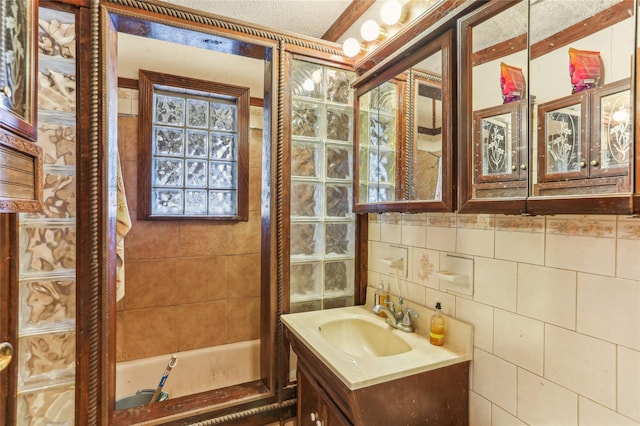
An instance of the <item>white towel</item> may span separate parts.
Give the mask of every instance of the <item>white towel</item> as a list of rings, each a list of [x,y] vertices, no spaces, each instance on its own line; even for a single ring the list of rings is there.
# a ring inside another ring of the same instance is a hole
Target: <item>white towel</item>
[[[124,238],[132,226],[127,203],[126,196],[120,159],[118,154],[117,175],[117,216],[116,231],[117,237],[116,258],[116,301],[120,300],[124,297],[125,291],[124,260]]]

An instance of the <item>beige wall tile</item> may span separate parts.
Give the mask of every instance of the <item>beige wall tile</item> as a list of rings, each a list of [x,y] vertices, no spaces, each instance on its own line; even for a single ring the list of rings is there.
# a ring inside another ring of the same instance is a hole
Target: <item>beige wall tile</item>
[[[192,222],[181,224],[178,230],[178,241],[179,247],[177,251],[174,255],[177,257],[191,257],[214,256],[224,255],[228,254],[228,248],[226,247],[227,233],[227,226],[222,224],[200,223],[195,223]]]
[[[368,222],[368,241],[381,241],[380,230],[380,226],[379,215],[374,214],[370,214]]]
[[[171,222],[153,221],[140,221],[135,219],[135,214],[132,218],[132,226],[125,240],[125,261],[132,260],[171,258],[175,258],[179,251],[179,242],[177,236],[178,232],[178,228],[176,224]]]
[[[601,426],[605,425],[618,426],[638,426],[640,423],[634,421],[623,416],[584,397],[579,397],[579,422],[580,426]]]
[[[261,249],[261,223],[259,210],[249,210],[249,220],[246,222],[239,222],[227,225],[226,241],[224,245],[226,248],[226,254],[230,255],[239,254],[251,254],[260,253]]]
[[[516,402],[517,370],[516,366],[491,354],[475,348],[473,362],[473,390],[482,396],[488,399],[510,413],[515,415],[516,411]]]
[[[231,299],[227,301],[227,317],[228,343],[237,342],[256,339],[260,337],[260,300],[258,296],[249,298]]]
[[[425,214],[419,214],[415,215],[403,215],[402,226],[401,244],[416,247],[426,247],[426,237],[427,229],[425,225],[427,219]]]
[[[618,411],[622,414],[640,422],[640,352],[619,346],[618,347],[617,384],[618,406]]]
[[[544,325],[542,322],[509,312],[497,309],[494,312],[494,354],[534,373],[541,375],[543,374],[543,359]]]
[[[227,284],[228,298],[260,297],[260,284],[261,262],[259,253],[254,255],[242,255],[228,256],[226,261],[227,263],[227,273],[226,278]]]
[[[380,225],[380,240],[387,243],[396,244],[402,244],[402,234],[401,215],[397,213],[390,213],[382,215],[382,221]]]
[[[533,425],[556,425],[569,426],[578,424],[577,413],[577,408],[578,402],[576,394],[541,377],[523,369],[518,369],[518,417],[527,423]]]
[[[183,351],[228,343],[228,321],[226,313],[226,301],[215,301],[212,302],[185,304],[176,307],[177,317],[177,328],[178,350]]]
[[[118,147],[121,161],[137,161],[137,157],[138,149],[137,145],[138,137],[138,125],[139,121],[136,116],[128,117],[119,116],[118,119]]]
[[[608,407],[615,408],[616,400],[616,377],[614,373],[616,369],[616,352],[615,345],[593,338],[547,324],[545,331],[545,378],[587,397]]]
[[[436,290],[430,288],[426,288],[426,292],[425,296],[426,306],[431,309],[434,310],[437,302],[440,302],[442,307],[442,314],[449,316],[456,316],[456,297],[452,294]]]
[[[558,268],[612,276],[615,274],[615,248],[616,240],[612,238],[596,237],[574,236],[547,233],[546,240],[545,265]]]
[[[452,252],[456,250],[456,236],[457,232],[456,223],[456,218],[455,214],[441,213],[443,214],[428,214],[427,216],[428,224],[426,248]]]
[[[117,110],[119,114],[131,115],[133,113],[132,108],[131,93],[131,89],[125,88],[118,88],[117,93],[118,91],[118,106]]]
[[[493,352],[493,327],[494,320],[493,307],[460,297],[456,297],[456,317],[461,320],[473,324],[474,328],[474,346],[489,352]]]
[[[525,264],[518,264],[518,289],[517,312],[546,322],[570,329],[575,329],[576,303],[576,272]]]
[[[456,251],[459,253],[489,257],[493,257],[494,255],[495,233],[493,229],[458,228],[456,242]]]
[[[226,297],[226,288],[228,281],[225,277],[226,269],[226,257],[222,256],[215,256],[211,257],[181,258],[176,263],[176,288],[179,295],[175,303],[187,304],[219,299]],[[213,284],[220,289],[218,292],[211,292]]]
[[[578,277],[577,304],[577,331],[635,349],[640,351],[640,333],[637,327],[629,327],[630,324],[640,325],[640,282],[579,273]]]
[[[123,360],[137,359],[162,354],[168,354],[177,351],[177,337],[175,332],[177,324],[176,311],[174,307],[165,307],[161,308],[157,308],[134,310],[123,312]]]
[[[520,232],[496,230],[495,235],[495,258],[541,265],[544,263],[544,243],[545,245],[544,233],[540,232]]]
[[[640,280],[640,263],[638,260],[638,253],[640,253],[640,220],[622,217],[618,217],[617,239],[616,274],[618,277],[637,280]]]
[[[411,255],[409,267],[409,274],[413,282],[433,288],[439,288],[439,280],[435,273],[440,269],[440,255],[438,251],[432,250],[427,250],[420,248],[412,248],[410,251]]]
[[[491,402],[471,390],[469,397],[469,426],[482,426],[491,425]]]
[[[474,300],[483,303],[507,310],[515,312],[516,308],[517,282],[517,265],[511,262],[480,257],[474,259]]]
[[[491,426],[527,426],[526,424],[514,416],[508,413],[499,407],[493,404],[491,414]]]
[[[176,283],[176,273],[177,263],[176,259],[154,259],[150,260],[144,260],[127,262],[125,271],[126,277],[125,285],[126,285],[125,295],[123,299],[125,308],[127,310],[173,305],[177,298],[179,292]]]

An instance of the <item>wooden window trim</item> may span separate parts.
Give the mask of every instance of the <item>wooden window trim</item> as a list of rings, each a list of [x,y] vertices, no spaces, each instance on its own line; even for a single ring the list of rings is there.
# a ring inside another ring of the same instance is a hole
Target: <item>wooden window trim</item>
[[[248,200],[249,180],[249,109],[250,103],[249,88],[161,73],[145,70],[139,70],[139,115],[138,168],[137,215],[139,220],[194,220],[217,221],[248,221],[249,204]],[[237,163],[237,211],[235,215],[162,215],[152,214],[151,207],[152,175],[152,139],[153,95],[155,89],[162,90],[168,90],[187,95],[208,96],[213,96],[237,101],[238,123],[237,142],[238,146]]]

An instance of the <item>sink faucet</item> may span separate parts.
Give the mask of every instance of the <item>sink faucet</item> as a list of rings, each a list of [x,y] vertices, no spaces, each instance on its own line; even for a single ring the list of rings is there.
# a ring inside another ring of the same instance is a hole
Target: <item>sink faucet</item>
[[[411,317],[417,318],[419,315],[414,311],[408,308],[404,314],[401,309],[396,313],[393,302],[387,301],[388,307],[378,304],[373,307],[373,312],[377,314],[383,311],[386,315],[386,323],[392,327],[407,332],[413,332],[414,330],[411,320]],[[399,304],[402,306],[404,300],[400,299]]]

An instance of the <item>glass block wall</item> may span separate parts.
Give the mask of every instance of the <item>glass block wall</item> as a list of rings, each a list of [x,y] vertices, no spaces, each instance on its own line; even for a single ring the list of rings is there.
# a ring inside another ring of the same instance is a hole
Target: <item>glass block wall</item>
[[[291,312],[316,310],[353,305],[355,265],[355,216],[352,210],[353,202],[353,94],[350,85],[356,74],[344,70],[297,60],[292,64],[291,169],[290,281],[290,296]]]
[[[396,117],[398,94],[397,84],[387,82],[359,97],[359,118],[360,128],[358,145],[359,149],[359,203],[374,203],[391,201],[395,200],[396,150]]]
[[[17,419],[19,425],[73,425],[75,401],[76,319],[76,118],[76,34],[75,15],[46,8],[39,8],[38,105],[38,145],[43,149],[44,163],[44,212],[40,214],[21,214],[19,219],[20,247],[19,275],[18,374]]]

